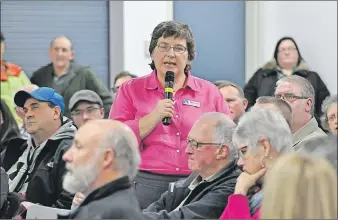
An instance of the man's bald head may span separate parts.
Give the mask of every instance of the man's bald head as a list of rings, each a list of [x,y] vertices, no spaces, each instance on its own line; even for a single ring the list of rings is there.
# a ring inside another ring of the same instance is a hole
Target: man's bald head
[[[102,148],[108,148],[112,149],[115,154],[115,164],[118,170],[132,178],[136,175],[137,171],[140,161],[140,157],[138,147],[138,142],[136,137],[132,130],[126,125],[120,122],[115,120],[101,119],[95,119],[89,121],[81,127],[78,131],[76,136],[79,136],[85,142],[89,142],[93,143],[89,147],[99,146]]]
[[[69,193],[84,192],[91,191],[114,180],[123,176],[128,176],[131,181],[136,175],[140,161],[140,157],[137,140],[132,130],[126,125],[118,121],[105,119],[98,119],[96,120],[92,120],[80,127],[74,139],[73,144],[69,150],[63,155],[63,159],[66,163],[66,167],[68,171],[64,179],[63,186]]]
[[[53,48],[55,42],[58,41],[62,41],[66,44],[70,46],[69,47],[72,51],[73,49],[72,42],[69,37],[62,35],[56,37],[51,41],[50,46],[50,48]]]

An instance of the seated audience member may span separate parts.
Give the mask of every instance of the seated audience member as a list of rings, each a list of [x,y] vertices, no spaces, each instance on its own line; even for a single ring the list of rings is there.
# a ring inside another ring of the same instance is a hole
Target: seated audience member
[[[3,168],[4,167],[0,167],[0,182],[1,186],[0,191],[0,215],[2,218],[2,208],[4,204],[6,201],[9,190],[8,187],[8,176],[6,172]]]
[[[134,75],[127,71],[123,71],[121,72],[115,76],[114,81],[114,87],[112,88],[114,95],[114,99],[116,95],[116,94],[118,90],[121,86],[123,83],[127,82],[132,79],[138,77]]]
[[[142,161],[137,175],[134,181],[134,185],[137,197],[142,209],[147,207],[161,196],[168,188],[169,183],[188,176],[192,173],[188,167],[188,158],[184,151],[186,147],[186,138],[193,124],[204,112],[220,112],[231,117],[228,107],[217,88],[210,82],[193,76],[190,70],[195,54],[195,43],[192,32],[188,25],[174,21],[165,21],[157,25],[153,31],[149,47],[149,51],[152,61],[150,66],[153,71],[148,75],[131,80],[121,86],[111,109],[109,118],[123,122],[132,128],[138,140]],[[174,72],[173,99],[164,99],[166,72]],[[171,122],[164,125],[163,120],[170,117]]]
[[[29,135],[25,127],[25,123],[24,121],[25,115],[23,109],[20,107],[16,106],[15,108],[16,112],[17,115],[21,118],[22,122],[19,126],[20,134],[22,138],[27,140],[29,136]],[[19,89],[18,91],[22,90],[27,92],[30,93],[35,90],[39,88],[37,85],[33,84],[29,84]]]
[[[99,95],[94,92],[90,90],[81,90],[77,92],[76,92],[71,98],[69,102],[69,111],[71,112],[72,120],[73,120],[75,125],[79,128],[89,120],[96,119],[103,119],[105,114],[104,112],[103,103]]]
[[[291,130],[292,122],[292,110],[289,104],[285,101],[281,99],[271,96],[262,96],[257,99],[255,104],[254,107],[269,108],[280,112],[283,116],[287,122]]]
[[[65,176],[63,182],[63,186],[65,190],[71,193],[82,192],[86,197],[79,207],[72,211],[67,218],[74,219],[143,219],[141,211],[132,186],[131,181],[136,175],[140,159],[137,140],[132,130],[121,122],[109,120],[91,120],[81,127],[76,134],[72,147],[63,156],[68,171]]]
[[[279,157],[283,154],[293,152],[291,133],[286,121],[279,112],[271,109],[261,108],[253,108],[240,119],[233,136],[233,140],[238,149],[239,158],[238,165],[243,171],[237,180],[234,193],[229,196],[227,205],[220,219],[259,219],[261,202],[263,197],[263,192],[262,187],[264,183],[263,179],[265,174]]]
[[[103,101],[107,118],[112,102],[112,97],[109,91],[102,81],[90,67],[81,65],[74,61],[75,54],[70,39],[64,36],[59,36],[52,40],[49,50],[49,56],[52,61],[51,63],[44,66],[34,72],[31,78],[31,82],[41,87],[48,87],[53,88],[64,97],[65,103],[65,116],[70,117],[69,104],[70,99],[75,92],[86,89],[91,90],[97,93]]]
[[[322,124],[323,128],[329,131],[333,134],[337,135],[338,131],[337,116],[338,118],[337,111],[337,94],[334,95],[329,97],[327,97],[324,101],[322,107],[323,115],[321,119],[322,119]]]
[[[322,136],[326,136],[325,132],[319,127],[317,121],[314,116],[315,107],[315,95],[314,90],[309,81],[297,75],[285,77],[278,81],[275,93],[275,98],[280,98],[288,102],[292,109],[293,117],[293,122],[291,127],[291,131],[293,135],[293,147],[297,152],[302,150],[302,146],[308,141]]]
[[[193,219],[198,218],[215,219],[219,217],[227,203],[227,196],[233,193],[236,180],[241,171],[236,167],[236,150],[232,143],[232,135],[236,125],[232,120],[222,113],[206,113],[197,121],[196,121],[188,135],[186,151],[189,157],[188,164],[193,174],[187,178],[170,184],[167,191],[155,202],[142,211],[144,215],[147,219]]]
[[[237,85],[233,83],[228,81],[223,80],[221,81],[216,81],[215,84],[216,85],[223,96],[226,103],[228,104],[230,112],[232,115],[234,122],[237,123],[239,118],[244,114],[247,107],[248,103],[247,99],[244,97],[244,93],[242,89]]]
[[[330,94],[325,84],[317,73],[313,71],[311,71],[303,58],[297,45],[294,39],[290,37],[282,37],[277,43],[274,52],[274,58],[261,68],[259,68],[248,82],[244,88],[245,97],[248,99],[248,108],[254,105],[257,98],[261,96],[273,96],[275,92],[275,86],[277,81],[285,77],[293,75],[299,76],[308,80],[313,87],[315,100],[313,100],[314,106],[313,114],[318,121],[322,113],[321,110],[321,106],[324,99]]]
[[[20,136],[20,134],[18,126],[7,105],[1,98],[0,101],[0,154],[5,148],[6,142],[13,138],[16,138]]]
[[[30,93],[23,91],[17,92],[14,98],[15,103],[18,107],[22,107],[25,113],[25,120],[27,132],[31,135],[27,141],[20,138],[12,139],[8,142],[1,166],[5,169],[9,177],[9,192],[25,193],[27,201],[34,203],[38,203],[45,206],[63,208],[67,209],[71,207],[72,196],[62,190],[62,180],[65,170],[65,164],[62,160],[63,153],[70,147],[73,140],[76,129],[72,122],[65,117],[63,119],[64,107],[63,97],[50,88],[42,87]]]
[[[281,157],[267,174],[265,179],[264,192],[264,196],[262,204],[261,219],[337,219],[337,173],[330,163],[323,159],[306,156],[301,156],[297,154],[293,154]]]
[[[314,139],[306,143],[303,148],[302,154],[309,154],[312,156],[316,156],[327,159],[337,170],[337,136],[335,135],[327,135],[329,136],[325,136]]]
[[[4,60],[5,48],[5,40],[4,36],[2,32],[0,32],[0,44],[1,42],[0,49],[1,49],[0,54],[1,73],[0,86],[0,95],[2,100],[6,103],[10,110],[17,123],[21,123],[21,120],[15,113],[14,95],[17,91],[17,90],[23,86],[30,84],[30,80],[29,79],[24,72],[21,67],[15,64],[8,62]]]

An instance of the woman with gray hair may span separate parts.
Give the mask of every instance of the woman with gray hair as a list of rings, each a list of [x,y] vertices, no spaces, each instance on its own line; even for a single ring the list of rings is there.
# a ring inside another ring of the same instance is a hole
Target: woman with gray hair
[[[191,72],[191,64],[195,56],[195,43],[192,32],[188,25],[173,21],[166,21],[157,25],[153,31],[149,48],[152,72],[145,76],[134,79],[123,84],[119,89],[111,109],[109,118],[123,122],[132,129],[137,137],[142,160],[134,185],[141,208],[145,208],[152,203],[160,198],[161,194],[167,190],[170,182],[176,181],[180,178],[188,176],[191,172],[188,167],[188,157],[185,153],[187,136],[193,124],[205,112],[220,112],[229,115],[230,113],[226,104],[219,91],[211,82],[192,76]],[[168,74],[173,82],[172,89],[165,82]],[[173,99],[164,98],[164,91],[173,93]],[[162,123],[163,118],[170,118],[170,123]]]
[[[337,135],[338,131],[337,118],[337,94],[331,96],[326,98],[323,102],[322,107],[323,117],[322,115],[321,120],[323,128],[329,131],[333,134]]]
[[[228,197],[228,203],[220,219],[259,219],[260,208],[263,196],[262,188],[264,175],[279,157],[285,153],[294,152],[292,145],[292,137],[290,129],[286,121],[280,112],[264,108],[253,108],[240,119],[233,136],[233,141],[237,148],[239,159],[237,165],[242,168],[243,173],[238,177],[234,194]]]

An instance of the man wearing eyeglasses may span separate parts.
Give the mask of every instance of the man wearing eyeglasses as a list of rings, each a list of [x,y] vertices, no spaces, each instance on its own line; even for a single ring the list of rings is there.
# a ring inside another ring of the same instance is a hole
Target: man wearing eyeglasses
[[[127,82],[132,79],[137,77],[138,76],[134,75],[127,71],[123,71],[121,72],[115,76],[114,81],[114,87],[112,88],[114,100],[115,98],[115,97],[119,88],[120,88],[122,84]]]
[[[233,193],[237,178],[240,172],[236,165],[236,149],[232,143],[232,136],[236,126],[234,122],[225,115],[221,113],[211,112],[213,113],[206,113],[194,124],[187,137],[187,146],[185,151],[188,155],[188,166],[193,173],[187,178],[170,184],[168,190],[161,197],[161,198],[142,211],[147,219],[194,219],[198,218],[205,219],[218,219],[227,204],[228,196]]]
[[[308,80],[299,76],[293,75],[281,79],[276,83],[277,85],[275,92],[275,97],[282,99],[289,103],[289,104],[292,109],[293,123],[292,121],[291,131],[293,135],[293,146],[295,150],[301,152],[303,147],[307,142],[320,137],[326,136],[325,132],[319,128],[316,118],[314,117],[315,107],[315,96],[314,89]]]
[[[81,127],[84,124],[89,120],[96,119],[103,119],[105,114],[103,106],[103,102],[99,95],[96,93],[90,90],[81,90],[77,92],[71,97],[71,98],[69,102],[69,111],[70,109],[72,119],[77,128]]]

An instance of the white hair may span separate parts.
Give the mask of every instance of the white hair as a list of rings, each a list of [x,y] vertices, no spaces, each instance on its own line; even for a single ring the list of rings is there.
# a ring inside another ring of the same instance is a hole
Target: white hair
[[[128,176],[130,180],[134,179],[138,171],[138,169],[141,159],[138,147],[138,143],[136,138],[132,131],[127,127],[116,127],[111,129],[103,139],[101,145],[104,148],[111,148],[115,155],[115,163],[116,169],[124,175]]]
[[[331,135],[318,137],[309,141],[305,142],[304,146],[300,152],[298,153],[302,154],[314,156],[323,158],[330,162],[337,170],[337,136],[332,134]]]
[[[229,147],[229,154],[230,158],[235,158],[233,157],[237,156],[237,151],[233,143],[232,138],[236,125],[230,118],[223,113],[215,112],[208,112],[210,113],[205,113],[201,116],[199,120],[206,119],[210,119],[212,118],[217,119],[217,123],[216,123],[214,132],[212,137],[214,143],[221,143]]]
[[[311,109],[310,111],[312,116],[314,115],[315,107],[315,92],[313,87],[310,82],[306,79],[300,76],[296,75],[292,75],[283,78],[277,81],[276,85],[278,86],[279,84],[283,82],[293,84],[300,88],[300,94],[301,96],[310,98],[312,101]]]
[[[68,171],[65,175],[63,181],[63,188],[68,192],[72,194],[79,192],[86,194],[89,193],[88,190],[95,180],[96,180],[100,170],[99,163],[98,165],[97,160],[101,154],[98,150],[94,155],[94,157],[90,159],[87,163],[82,166],[74,166],[70,164],[66,163],[66,168],[67,170],[71,170],[71,172]]]
[[[262,137],[266,137],[272,146],[276,151],[281,153],[294,152],[292,145],[292,135],[289,127],[285,119],[279,111],[275,111],[271,109],[263,108],[251,108],[250,111],[245,114],[241,117],[237,126],[234,133],[233,140],[236,145],[245,145],[248,147],[248,151],[254,151],[258,150],[258,144],[257,144]]]
[[[327,98],[323,101],[322,106],[322,110],[323,114],[321,118],[321,122],[324,129],[329,130],[328,123],[328,118],[327,111],[330,106],[335,103],[337,103],[337,94],[334,95],[326,97]]]

